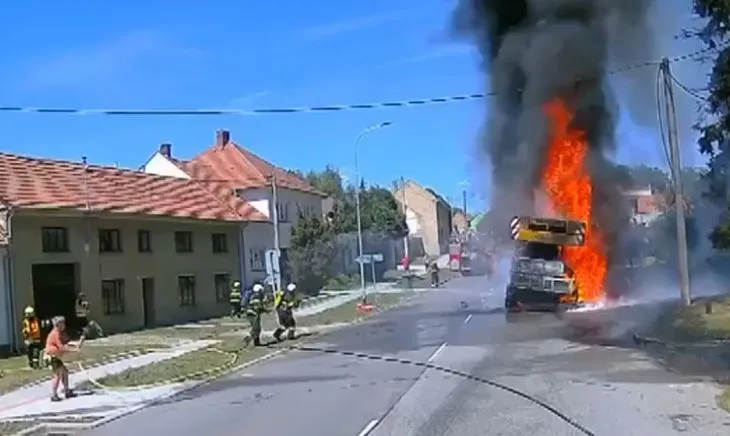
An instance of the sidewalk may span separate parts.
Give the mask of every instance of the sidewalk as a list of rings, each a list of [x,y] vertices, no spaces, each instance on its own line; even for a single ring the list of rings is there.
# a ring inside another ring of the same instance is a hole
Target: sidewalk
[[[105,395],[81,395],[77,398],[54,403],[50,401],[50,382],[28,386],[0,396],[0,420],[4,420],[21,418],[28,419],[35,419],[63,414],[74,414],[94,412],[98,413],[109,409],[109,401],[98,401]],[[218,341],[202,340],[184,344],[172,350],[161,350],[88,369],[80,370],[78,366],[69,369],[76,372],[70,375],[70,383],[72,387],[110,375],[117,374],[131,368],[137,368],[179,356],[192,351],[212,345]],[[120,402],[118,398],[111,403]]]

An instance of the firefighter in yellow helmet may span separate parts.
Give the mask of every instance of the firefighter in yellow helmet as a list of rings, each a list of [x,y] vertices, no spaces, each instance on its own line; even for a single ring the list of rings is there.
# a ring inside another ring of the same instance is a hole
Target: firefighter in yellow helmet
[[[299,306],[299,301],[296,295],[296,286],[293,282],[287,285],[286,291],[278,291],[275,295],[274,304],[279,322],[279,326],[274,333],[274,336],[277,341],[281,341],[281,336],[286,330],[288,339],[295,339],[295,334],[296,322],[292,311]]]
[[[262,329],[261,324],[261,315],[268,312],[265,306],[264,286],[258,283],[253,286],[252,291],[246,302],[245,314],[250,326],[250,330],[248,340],[253,342],[253,346],[260,346],[261,344],[260,338]]]
[[[241,282],[237,280],[232,283],[231,290],[229,296],[229,303],[231,307],[231,317],[241,318],[242,308],[242,295]]]
[[[41,351],[43,350],[43,346],[41,338],[41,328],[40,321],[36,315],[34,308],[29,306],[24,309],[24,315],[22,325],[22,332],[27,353],[28,362],[29,368],[39,369],[41,366]]]

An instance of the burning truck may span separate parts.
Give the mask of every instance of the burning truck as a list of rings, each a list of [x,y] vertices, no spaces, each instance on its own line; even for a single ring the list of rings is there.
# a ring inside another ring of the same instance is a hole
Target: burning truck
[[[545,238],[557,238],[560,232],[550,229],[555,222],[546,219],[563,220],[566,229],[581,224],[585,229],[583,244],[573,245],[516,240],[516,273],[521,262],[543,271],[532,276],[546,278],[545,264],[550,265],[553,285],[573,287],[560,298],[591,304],[619,296],[609,275],[609,265],[617,262],[621,252],[619,248],[629,226],[630,207],[621,194],[623,182],[613,158],[618,145],[614,134],[620,110],[628,110],[637,121],[649,114],[645,88],[629,76],[624,84],[633,88],[622,106],[614,99],[608,79],[610,66],[630,65],[641,59],[654,58],[648,13],[652,2],[645,0],[460,0],[454,14],[455,31],[475,42],[483,58],[487,85],[493,94],[486,101],[484,137],[478,150],[491,170],[491,211],[496,232],[500,233],[513,216],[526,217],[524,230],[535,232]],[[545,198],[545,207],[535,206],[535,191]],[[558,273],[560,266],[571,275],[567,281]],[[533,226],[547,225],[547,230],[530,230],[531,221]]]
[[[579,221],[522,216],[512,218],[510,225],[511,234],[516,243],[515,252],[511,265],[509,280],[505,294],[505,308],[509,311],[522,310],[526,308],[541,308],[553,310],[562,305],[576,306],[583,302],[575,278],[575,271],[565,263],[563,257],[566,247],[579,247],[584,245],[586,225]]]

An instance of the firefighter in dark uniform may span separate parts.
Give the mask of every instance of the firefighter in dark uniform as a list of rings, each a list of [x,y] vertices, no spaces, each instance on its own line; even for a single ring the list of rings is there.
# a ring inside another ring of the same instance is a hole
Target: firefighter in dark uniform
[[[22,326],[22,332],[27,353],[28,362],[29,368],[38,369],[41,367],[41,354],[44,347],[41,336],[41,324],[35,313],[34,307],[29,306],[24,309],[24,316]]]
[[[274,337],[277,341],[281,341],[281,336],[286,330],[288,339],[295,339],[295,334],[296,322],[292,311],[299,306],[299,302],[296,296],[296,286],[293,282],[287,285],[286,291],[277,291],[274,295],[274,304],[279,322],[279,326],[274,333]]]
[[[75,303],[75,314],[77,323],[80,330],[80,337],[78,347],[80,348],[88,337],[100,337],[104,335],[103,329],[94,321],[89,319],[90,310],[88,301],[84,293],[79,293]]]
[[[231,290],[229,296],[229,303],[231,307],[231,317],[240,318],[242,313],[242,302],[241,281],[234,281],[232,285]]]
[[[439,268],[437,263],[438,262],[434,260],[429,266],[429,268],[431,279],[431,287],[437,288],[439,285]]]
[[[264,287],[258,283],[253,286],[251,294],[246,303],[245,315],[250,325],[249,335],[246,342],[252,342],[254,346],[260,346],[261,344],[260,338],[262,329],[261,324],[261,315],[268,312],[265,306],[264,297]]]

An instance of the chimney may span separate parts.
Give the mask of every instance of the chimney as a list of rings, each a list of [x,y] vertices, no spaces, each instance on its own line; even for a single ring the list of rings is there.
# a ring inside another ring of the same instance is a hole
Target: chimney
[[[171,149],[172,145],[168,143],[162,143],[159,148],[159,152],[168,159],[172,157],[171,154]]]
[[[230,141],[230,132],[227,130],[221,129],[216,132],[216,146],[221,148],[228,144]]]

